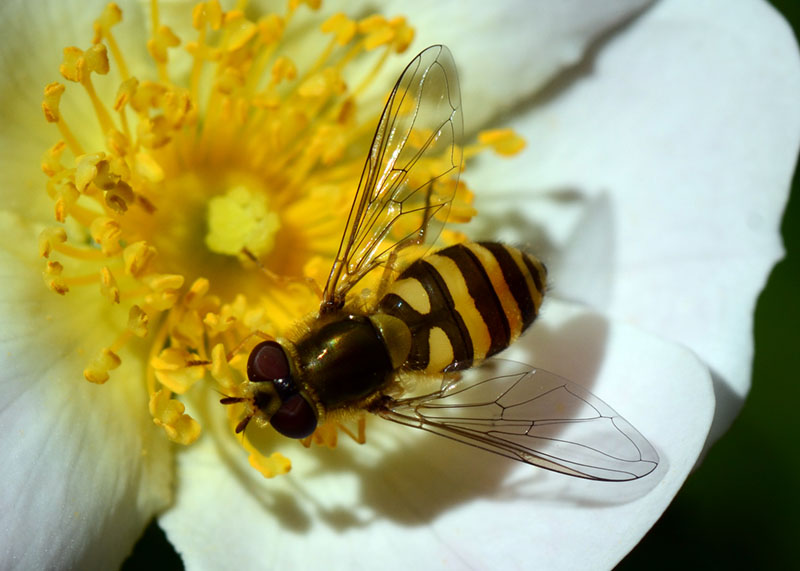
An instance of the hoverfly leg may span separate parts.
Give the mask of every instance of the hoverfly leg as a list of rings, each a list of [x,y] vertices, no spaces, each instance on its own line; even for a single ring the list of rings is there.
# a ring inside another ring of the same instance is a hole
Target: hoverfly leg
[[[304,447],[309,448],[313,444],[330,448],[335,448],[338,443],[338,436],[339,430],[360,445],[366,443],[366,418],[363,413],[358,415],[356,428],[355,432],[337,420],[330,420],[318,426],[314,433],[299,441]]]
[[[362,414],[358,417],[357,424],[357,430],[355,434],[343,424],[337,422],[337,428],[348,436],[358,444],[366,444],[366,416]]]
[[[313,278],[306,276],[291,276],[281,275],[274,272],[265,267],[257,257],[250,251],[246,248],[242,248],[242,253],[249,259],[258,266],[261,271],[265,274],[270,281],[279,286],[284,286],[293,283],[299,283],[305,286],[321,300],[323,299],[323,292],[318,283]]]
[[[410,236],[401,242],[401,247],[405,247],[413,245],[420,245],[426,243],[426,235],[428,231],[428,225],[432,217],[434,212],[431,207],[431,197],[433,193],[433,181],[429,181],[427,185],[425,197],[424,215],[421,227],[418,230],[415,235]]]
[[[378,287],[376,299],[379,300],[385,295],[389,287],[394,281],[397,271],[395,267],[397,264],[397,256],[398,250],[394,249],[390,254],[386,264],[383,269],[383,272]]]

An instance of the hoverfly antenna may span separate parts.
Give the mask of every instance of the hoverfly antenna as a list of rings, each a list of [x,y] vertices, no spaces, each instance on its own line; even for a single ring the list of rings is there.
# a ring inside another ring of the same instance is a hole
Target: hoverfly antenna
[[[254,415],[248,415],[238,423],[235,429],[235,433],[238,434],[243,433],[253,416]]]
[[[226,396],[218,401],[224,405],[228,405],[240,403],[250,400],[249,398]],[[235,429],[235,433],[238,434],[243,432],[252,418],[254,414],[249,414],[238,423]]]

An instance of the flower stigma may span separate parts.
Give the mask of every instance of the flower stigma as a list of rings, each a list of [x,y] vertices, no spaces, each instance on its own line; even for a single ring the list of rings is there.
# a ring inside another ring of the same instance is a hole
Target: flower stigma
[[[45,87],[42,106],[46,120],[58,129],[59,139],[41,159],[56,224],[41,231],[39,246],[45,284],[68,302],[72,288],[94,287],[117,325],[117,335],[88,360],[83,376],[91,383],[127,382],[121,351],[132,343],[146,346],[146,378],[141,380],[149,395],[149,412],[170,440],[188,446],[202,434],[199,422],[187,413],[180,396],[199,389],[237,397],[245,392],[247,355],[257,340],[255,332],[277,337],[320,306],[320,294],[335,256],[383,102],[369,91],[391,87],[373,85],[391,55],[405,52],[415,33],[404,18],[373,15],[356,21],[337,13],[311,31],[307,21],[318,21],[319,2],[289,0],[283,13],[250,15],[240,1],[236,10],[224,11],[216,0],[195,4],[191,17],[195,36],[183,39],[160,21],[157,1],[151,1],[151,31],[146,46],[151,62],[134,67],[133,49],[126,49],[122,9],[110,3],[94,23],[94,35],[88,48],[65,47],[60,72],[67,83],[54,82]],[[468,158],[488,148],[502,155],[516,153],[524,143],[509,130],[485,131],[463,153]],[[282,454],[262,452],[244,433],[240,443],[250,454],[250,463],[266,477],[287,473],[292,465]],[[450,222],[465,222],[473,216],[471,193],[462,180],[450,211]],[[313,441],[334,446],[336,429],[323,423]],[[242,404],[226,407],[232,432],[241,417]],[[444,244],[463,239],[457,231],[444,231]]]

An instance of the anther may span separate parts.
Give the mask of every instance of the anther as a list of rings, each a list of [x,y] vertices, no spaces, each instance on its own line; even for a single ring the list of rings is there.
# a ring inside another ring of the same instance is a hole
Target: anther
[[[123,260],[126,273],[134,277],[141,277],[148,269],[150,264],[155,257],[156,253],[156,249],[148,244],[144,241],[140,241],[129,245],[123,250]]]
[[[356,22],[347,17],[344,13],[336,13],[322,24],[321,29],[322,33],[330,33],[334,34],[335,40],[338,45],[343,46],[351,42],[356,33],[358,27]]]
[[[149,316],[137,305],[133,305],[130,309],[127,327],[132,333],[138,337],[142,338],[147,335],[148,331]]]
[[[526,145],[525,140],[511,129],[500,129],[488,130],[480,132],[477,137],[480,144],[491,147],[496,153],[502,156],[512,156],[522,151]]]
[[[87,381],[97,384],[104,384],[109,378],[109,371],[115,369],[121,365],[121,358],[108,348],[105,348],[96,358],[92,360],[84,371],[84,376]]]
[[[182,403],[172,398],[169,390],[163,389],[154,393],[151,397],[149,407],[154,423],[164,429],[168,437],[174,442],[185,445],[191,444],[199,437],[201,429],[199,424],[189,415],[184,413],[185,407]]]
[[[61,295],[64,295],[70,290],[62,276],[63,269],[63,265],[55,261],[48,261],[43,275],[45,282],[50,289]]]
[[[48,258],[54,247],[54,245],[66,243],[67,237],[65,230],[61,227],[49,227],[41,231],[39,238],[39,253],[40,257]]]
[[[113,303],[118,304],[120,301],[120,292],[116,281],[111,271],[106,265],[101,270],[100,290],[102,295]]]

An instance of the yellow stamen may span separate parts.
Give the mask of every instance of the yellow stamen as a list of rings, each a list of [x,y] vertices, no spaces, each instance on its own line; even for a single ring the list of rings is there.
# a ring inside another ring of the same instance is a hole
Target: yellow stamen
[[[61,274],[63,271],[63,265],[55,261],[48,261],[43,275],[45,282],[50,289],[61,295],[65,295],[69,290],[69,288]]]
[[[490,148],[499,155],[504,156],[512,156],[522,151],[526,145],[525,140],[510,128],[481,131],[478,135],[478,139],[479,145],[475,145],[469,146],[464,149],[464,155],[465,159],[471,158],[481,152],[486,148]]]
[[[111,351],[118,352],[128,343],[132,336],[132,332],[129,330],[122,330],[114,342],[107,348]]]
[[[256,24],[246,19],[244,13],[238,9],[225,14],[224,21],[224,25],[227,37],[225,47],[226,51],[233,52],[242,48],[253,39],[258,31]]]
[[[160,25],[159,21],[158,0],[151,0],[150,5],[151,11],[152,36],[147,42],[147,49],[156,64],[160,81],[165,82],[169,81],[167,69],[168,55],[168,49],[180,45],[180,40],[172,31],[169,27]]]
[[[221,388],[225,391],[231,391],[237,384],[234,376],[234,372],[229,365],[224,345],[219,342],[212,350],[212,364],[210,372]]]
[[[65,86],[57,82],[53,82],[46,86],[44,92],[44,99],[42,103],[42,108],[47,121],[52,123],[60,121],[60,114],[59,110],[60,100],[65,90]]]
[[[321,29],[322,33],[331,33],[335,34],[335,43],[340,46],[344,46],[351,42],[357,31],[357,23],[349,18],[343,13],[336,13],[322,24]],[[326,49],[326,52],[333,49],[332,47]]]
[[[155,424],[163,428],[170,440],[179,444],[188,445],[196,441],[200,434],[201,430],[199,423],[188,414],[184,414],[185,406],[178,401],[171,398],[170,391],[163,389],[153,394],[150,400],[149,408]]]
[[[98,174],[97,164],[105,158],[105,153],[101,152],[90,154],[82,155],[76,158],[75,184],[79,192],[85,192],[88,186]]]
[[[101,275],[100,286],[101,294],[112,302],[118,304],[120,301],[120,293],[118,285],[111,271],[108,267],[104,266],[101,271]]]
[[[96,73],[100,75],[106,75],[110,69],[105,45],[97,43],[84,52],[76,47],[69,47],[64,49],[64,58],[60,70],[64,78],[81,84],[87,92],[102,130],[106,132],[113,128],[113,123],[108,112],[96,92],[91,79],[91,74]]]
[[[115,369],[121,365],[121,359],[110,348],[104,348],[100,355],[91,361],[84,371],[84,377],[90,382],[97,384],[104,384],[109,378],[109,371]]]
[[[123,258],[125,266],[125,272],[134,277],[142,277],[148,268],[156,254],[156,249],[141,240],[126,247],[123,252]]]
[[[247,75],[245,87],[245,93],[249,96],[253,96],[257,87],[276,51],[279,46],[279,42],[283,35],[285,24],[284,20],[277,14],[268,14],[260,19],[257,24],[258,30],[258,41],[261,46]]]
[[[47,121],[56,124],[62,136],[74,154],[83,154],[83,149],[65,122],[61,118],[59,110],[60,99],[65,89],[64,85],[54,81],[46,86],[44,93],[45,97],[42,106]]]
[[[94,217],[90,224],[90,233],[92,238],[101,248],[101,250],[105,256],[110,256],[119,252],[121,247],[119,242],[122,236],[121,228],[118,222],[106,217]]]
[[[281,454],[276,452],[268,456],[262,454],[256,450],[246,441],[243,445],[246,450],[251,448],[251,453],[248,458],[249,464],[266,478],[272,478],[281,475],[287,474],[291,469],[291,464],[290,460]]]
[[[394,35],[394,31],[385,17],[379,14],[373,14],[362,19],[357,23],[358,31],[366,36],[364,41],[366,50],[370,51],[391,41]]]
[[[39,256],[41,257],[48,258],[53,250],[53,249],[66,242],[67,238],[66,232],[63,228],[57,227],[55,228],[47,228],[40,233],[39,240]]]
[[[150,364],[155,371],[156,379],[174,393],[183,394],[202,378],[204,373],[203,369],[198,367],[186,367],[186,363],[192,360],[192,356],[188,351],[171,347],[163,350],[157,357],[151,359]]]
[[[149,316],[137,305],[133,305],[130,310],[127,326],[128,330],[132,332],[136,337],[145,338],[148,332]]]
[[[41,166],[42,170],[48,177],[52,177],[64,169],[61,163],[61,157],[66,147],[66,143],[63,141],[59,141],[49,149],[44,155],[42,159]]]
[[[163,320],[155,335],[149,350],[147,361],[148,365],[154,359],[164,346],[169,334],[169,325],[168,320]],[[157,391],[157,383],[155,375],[155,371],[153,367],[148,366],[146,369],[146,388],[151,400]]]
[[[92,43],[97,44],[105,39],[118,67],[120,75],[124,79],[129,78],[129,72],[122,53],[111,31],[112,27],[120,23],[122,19],[122,12],[118,5],[114,3],[109,3],[103,11],[100,17],[93,23],[95,34]]]

